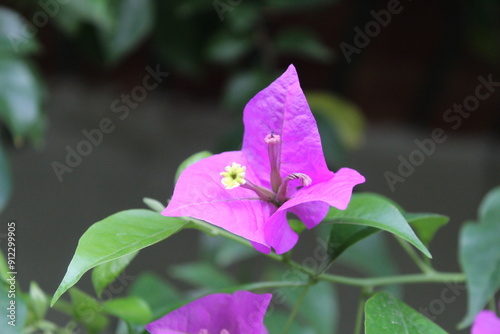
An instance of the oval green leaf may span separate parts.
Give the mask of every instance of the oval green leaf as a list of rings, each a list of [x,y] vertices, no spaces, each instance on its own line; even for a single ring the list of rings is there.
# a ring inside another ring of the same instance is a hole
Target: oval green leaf
[[[28,137],[34,140],[39,139],[43,126],[44,120],[42,116],[41,106],[43,94],[41,85],[37,78],[34,68],[29,63],[22,59],[13,57],[4,57],[4,54],[0,59],[0,119],[3,120],[16,138],[21,138]]]
[[[104,289],[116,279],[138,253],[139,252],[134,252],[108,262],[104,263],[95,267],[92,272],[92,283],[97,294],[100,298]]]
[[[447,334],[444,330],[424,316],[409,306],[386,292],[378,292],[365,303],[365,334],[378,334],[382,333],[389,334]]]
[[[121,319],[133,324],[139,324],[143,325],[146,324],[152,320],[152,312],[147,303],[142,299],[138,297],[132,296],[127,297],[112,299],[102,304],[103,308],[103,312],[108,314],[113,315]]]
[[[142,249],[169,237],[183,228],[187,223],[177,218],[165,217],[156,212],[140,209],[134,209],[120,212],[106,218],[92,225],[83,235],[80,239],[73,258],[62,281],[52,299],[51,306],[55,303],[59,297],[79,280],[85,272],[99,265],[119,258]]]
[[[423,243],[427,246],[429,245],[438,229],[447,224],[449,220],[449,217],[442,215],[435,214],[429,213],[404,213],[404,216],[410,225],[415,231],[418,236]]]
[[[360,225],[366,228],[369,227],[387,231],[407,241],[412,244],[424,254],[428,257],[433,258],[425,246],[416,235],[398,208],[393,205],[391,201],[382,196],[369,193],[362,193],[360,194],[354,194],[347,209],[341,210],[332,207],[326,217],[324,221],[345,224]],[[344,239],[336,241],[336,256],[340,255],[340,253],[355,242],[372,234],[373,230],[353,229],[347,232]]]
[[[481,204],[479,210],[479,223],[468,223],[463,226],[460,232],[459,241],[459,260],[467,279],[468,301],[468,309],[465,317],[459,325],[459,329],[471,325],[476,314],[484,308],[486,303],[492,298],[500,287],[500,187],[497,187],[486,195]]]

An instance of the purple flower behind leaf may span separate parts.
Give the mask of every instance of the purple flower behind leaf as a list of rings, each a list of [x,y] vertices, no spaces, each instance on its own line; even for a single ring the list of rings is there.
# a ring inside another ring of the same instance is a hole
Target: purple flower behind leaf
[[[490,310],[484,310],[479,312],[474,321],[474,323],[471,329],[471,334],[500,334],[500,318],[496,314],[496,313]],[[499,306],[500,308],[500,303]]]
[[[146,330],[153,334],[267,334],[268,332],[263,323],[265,312],[272,297],[272,294],[256,294],[246,291],[238,291],[232,294],[227,294],[221,293],[208,295],[198,299],[184,306],[145,326]]]
[[[188,216],[206,221],[251,241],[257,250],[268,254],[272,248],[279,254],[289,251],[297,242],[298,236],[288,225],[287,212],[293,213],[303,221],[307,228],[312,228],[324,220],[330,205],[343,210],[349,203],[354,186],[365,181],[364,177],[354,170],[342,167],[337,173],[330,172],[326,164],[316,123],[301,89],[295,68],[291,64],[287,71],[268,87],[257,94],[245,107],[243,118],[245,128],[242,151],[225,152],[202,160],[186,168],[179,178],[171,201],[162,214],[166,216]]]

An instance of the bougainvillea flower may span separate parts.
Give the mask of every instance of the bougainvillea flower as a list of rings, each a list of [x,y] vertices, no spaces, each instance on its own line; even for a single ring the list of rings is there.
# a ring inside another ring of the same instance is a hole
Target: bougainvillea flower
[[[500,334],[500,319],[494,311],[488,310],[482,310],[475,318],[474,323],[471,329],[471,334]]]
[[[180,308],[145,326],[146,330],[153,334],[267,334],[268,332],[263,323],[265,313],[272,296],[271,294],[256,294],[246,291],[238,291],[232,294],[227,294],[221,293],[208,295],[194,301]]]
[[[251,241],[257,250],[268,254],[272,248],[279,254],[289,251],[297,242],[298,236],[290,227],[287,220],[287,213],[293,213],[301,219],[307,228],[312,228],[323,220],[330,205],[343,210],[349,203],[354,186],[365,181],[364,177],[354,170],[342,167],[337,173],[330,172],[326,164],[316,123],[300,86],[295,68],[291,65],[286,72],[269,86],[257,94],[245,107],[243,117],[245,129],[241,151],[226,152],[203,159],[185,169],[179,178],[171,201],[162,214],[166,216],[188,216],[206,221]]]

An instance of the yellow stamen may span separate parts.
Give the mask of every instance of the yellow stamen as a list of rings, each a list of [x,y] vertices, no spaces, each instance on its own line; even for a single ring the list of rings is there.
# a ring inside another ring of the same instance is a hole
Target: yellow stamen
[[[239,164],[233,162],[231,166],[225,166],[225,172],[221,172],[220,175],[223,177],[221,181],[223,185],[224,185],[226,189],[232,189],[237,187],[246,183],[245,177],[245,173],[246,167]]]

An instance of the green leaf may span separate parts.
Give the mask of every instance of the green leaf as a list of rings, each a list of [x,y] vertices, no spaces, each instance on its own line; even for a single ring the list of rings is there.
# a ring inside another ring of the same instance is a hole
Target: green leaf
[[[53,305],[61,295],[78,281],[84,273],[96,266],[113,260],[142,249],[167,238],[179,231],[186,225],[186,222],[177,218],[165,217],[158,213],[149,210],[135,209],[120,212],[106,218],[92,225],[83,235],[80,239],[77,249],[65,275],[52,300],[51,305]]]
[[[349,149],[354,149],[360,147],[364,138],[365,124],[365,120],[361,111],[358,107],[348,100],[339,96],[330,93],[322,92],[307,92],[306,96],[311,109],[315,115],[321,115],[328,123],[328,125],[334,129],[333,133],[337,133],[339,138],[345,147]]]
[[[107,60],[111,63],[114,63],[123,57],[135,48],[150,32],[153,26],[154,16],[154,5],[152,0],[119,0],[118,3],[114,3],[112,7],[114,11],[114,25],[108,29],[101,29],[100,35]]]
[[[338,224],[333,224],[330,233],[328,241],[328,254],[330,258],[330,262],[334,260],[343,253],[346,249],[355,244],[359,241],[379,231],[379,229],[372,227],[360,225]]]
[[[212,290],[216,290],[231,286],[236,284],[234,280],[227,274],[208,262],[195,262],[186,264],[178,265],[171,267],[170,272],[173,277],[195,286],[208,288]]]
[[[28,137],[33,140],[38,139],[41,133],[40,129],[43,128],[44,122],[41,109],[42,97],[42,89],[33,68],[24,60],[16,58],[0,57],[0,120],[3,120],[11,131],[18,142],[23,137]]]
[[[6,7],[0,6],[0,54],[12,53],[13,54],[22,55],[34,52],[40,48],[35,37],[31,34],[26,26],[25,20],[16,12]]]
[[[127,297],[112,299],[102,304],[104,312],[113,315],[130,323],[135,324],[139,324],[143,325],[146,324],[152,320],[152,314],[151,310],[146,302],[142,299],[138,297],[132,296]]]
[[[166,1],[156,1],[157,13],[161,13],[160,19],[156,23],[153,37],[154,39],[153,44],[158,57],[166,67],[197,79],[206,70],[203,65],[204,53],[207,39],[213,34],[214,29],[219,28],[221,23],[214,19],[214,13],[210,11],[210,15],[186,16],[178,13],[178,7],[180,2]]]
[[[97,294],[100,298],[104,289],[116,279],[120,274],[129,264],[138,253],[139,252],[134,252],[111,261],[102,264],[95,267],[92,272],[92,283]]]
[[[55,15],[53,19],[61,27],[63,31],[70,35],[75,35],[79,30],[82,24],[85,23],[90,24],[102,30],[111,29],[113,24],[114,16],[113,16],[111,0],[72,0],[59,7],[58,15]]]
[[[251,248],[235,241],[225,238],[221,238],[210,236],[205,234],[201,234],[201,256],[208,261],[213,262],[218,266],[225,267],[251,257],[257,256],[258,252]]]
[[[444,330],[421,314],[398,299],[385,292],[378,292],[365,303],[365,334],[378,334],[382,333],[387,334],[447,334]]]
[[[7,204],[11,194],[12,186],[10,168],[5,152],[1,144],[0,145],[0,211],[1,213]]]
[[[331,284],[324,282],[320,282],[310,287],[299,311],[299,316],[304,320],[306,324],[314,329],[314,333],[319,334],[330,334],[335,332],[338,320],[339,308],[338,308],[336,292]],[[294,307],[297,302],[300,295],[304,288],[286,288],[279,290],[283,292],[287,299],[287,303],[290,307]]]
[[[155,274],[151,273],[144,273],[134,281],[129,291],[129,295],[138,297],[144,300],[149,306],[153,313],[153,317],[157,318],[165,314],[163,310],[170,305],[172,305],[180,301],[182,297],[175,287]]]
[[[220,63],[226,65],[235,63],[249,51],[253,45],[253,41],[247,36],[237,36],[225,30],[222,30],[213,36],[209,43],[206,51],[207,59],[216,63]]]
[[[278,310],[266,315],[264,321],[269,333],[281,333],[287,322],[289,314]],[[318,334],[311,328],[305,328],[301,326],[296,322],[294,322],[288,332],[290,334]]]
[[[459,258],[461,266],[467,278],[468,300],[468,308],[466,316],[459,325],[459,328],[464,328],[472,323],[476,314],[483,309],[486,303],[492,298],[500,287],[500,186],[487,193],[479,208],[479,223],[468,223],[463,226],[460,232],[459,241]]]
[[[83,292],[75,288],[69,290],[72,303],[72,312],[74,320],[83,324],[89,334],[100,333],[103,329],[107,327],[109,322],[107,317],[102,314],[103,308],[95,299]]]
[[[145,197],[144,199],[143,197],[143,203],[147,205],[150,209],[156,212],[160,213],[164,210],[166,206],[159,201],[155,199]]]
[[[324,44],[318,39],[316,34],[312,31],[305,30],[302,28],[295,28],[293,29],[288,29],[280,32],[275,39],[275,46],[280,53],[288,54],[306,57],[313,60],[329,63],[333,58],[333,52]]]
[[[181,163],[177,169],[175,176],[175,183],[176,183],[180,175],[186,168],[195,163],[205,158],[209,157],[213,155],[211,152],[207,151],[201,151],[190,156],[185,160]]]
[[[7,283],[7,278],[9,278],[10,277],[8,273],[9,271],[7,261],[1,249],[0,250],[0,278],[1,280],[0,285],[5,283],[6,285]]]
[[[368,237],[352,246],[337,259],[338,263],[341,263],[368,276],[390,276],[396,274],[398,271],[396,262],[391,253],[387,244],[386,235],[381,233],[379,234],[375,234]],[[402,287],[398,285],[393,285],[382,288],[396,296],[401,295]],[[370,261],[366,260],[369,257]]]
[[[272,80],[269,74],[260,69],[254,69],[248,71],[235,73],[228,80],[225,88],[223,100],[226,107],[232,110],[236,110],[241,111],[249,100],[264,87],[268,85]]]
[[[326,222],[330,221],[339,224],[346,224],[359,225],[366,228],[371,227],[387,231],[407,241],[412,244],[423,253],[430,258],[432,257],[428,250],[415,234],[399,210],[393,205],[391,201],[382,196],[369,193],[364,193],[360,194],[354,194],[346,210],[340,210],[332,207],[324,220]],[[360,230],[351,230],[351,232],[361,233],[355,237],[356,234],[347,234],[347,239],[342,243],[351,244],[349,240],[359,239],[358,240],[371,234]],[[340,255],[339,250],[345,250],[348,246],[343,247],[337,245],[335,255]]]
[[[49,305],[49,301],[45,293],[41,289],[36,282],[31,282],[30,286],[29,295],[30,299],[29,300],[29,306],[35,316],[36,320],[44,320]]]
[[[449,217],[442,215],[426,213],[404,213],[405,218],[415,231],[417,235],[423,243],[427,246],[429,245],[438,229],[447,224],[449,220]]]

